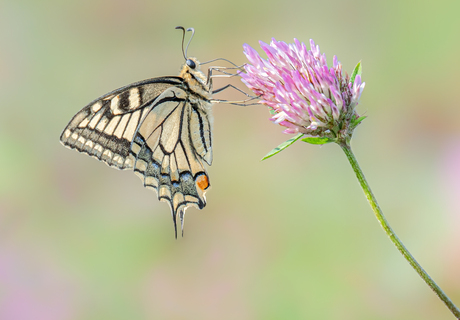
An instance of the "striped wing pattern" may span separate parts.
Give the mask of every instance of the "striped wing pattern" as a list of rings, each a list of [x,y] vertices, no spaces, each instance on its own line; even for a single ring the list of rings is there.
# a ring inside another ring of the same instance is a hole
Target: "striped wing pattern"
[[[159,200],[168,202],[171,208],[175,230],[177,213],[180,217],[182,228],[185,209],[191,205],[200,209],[205,206],[205,191],[210,187],[209,178],[203,165],[203,160],[210,165],[212,161],[210,109],[201,108],[191,103],[186,92],[180,88],[180,78],[171,77],[169,78],[156,78],[133,84],[114,91],[94,101],[77,113],[64,130],[61,136],[61,142],[66,146],[94,157],[113,167],[120,169],[134,169],[135,173],[144,181],[144,186],[153,189],[157,192]]]
[[[132,84],[109,93],[93,101],[74,116],[62,133],[60,139],[65,146],[87,154],[96,158],[111,166],[121,169],[133,169],[133,159],[129,157],[131,143],[138,126],[143,117],[154,100],[166,89],[180,83],[177,77],[157,78]]]

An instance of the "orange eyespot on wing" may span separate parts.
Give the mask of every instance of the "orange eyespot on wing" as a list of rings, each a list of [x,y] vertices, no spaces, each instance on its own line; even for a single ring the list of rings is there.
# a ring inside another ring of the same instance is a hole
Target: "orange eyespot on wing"
[[[200,190],[201,189],[203,191],[207,189],[209,187],[209,183],[208,179],[206,175],[202,174],[196,178],[196,184]]]

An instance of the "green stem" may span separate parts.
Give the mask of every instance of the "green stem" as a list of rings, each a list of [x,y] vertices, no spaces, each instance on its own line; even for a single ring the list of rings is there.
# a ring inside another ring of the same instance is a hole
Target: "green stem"
[[[410,253],[396,235],[390,226],[378,204],[376,199],[372,192],[370,187],[348,143],[343,142],[339,144],[345,153],[353,169],[370,204],[374,212],[377,219],[388,236],[393,243],[409,263],[426,283],[438,296],[455,316],[458,319],[460,319],[460,310],[454,305],[450,299],[436,283],[432,279]]]

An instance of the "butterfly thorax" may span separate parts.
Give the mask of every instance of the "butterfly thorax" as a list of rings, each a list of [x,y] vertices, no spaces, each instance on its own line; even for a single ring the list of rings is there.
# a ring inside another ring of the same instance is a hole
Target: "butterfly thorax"
[[[191,103],[201,105],[204,101],[207,105],[211,96],[211,92],[209,84],[207,82],[207,78],[205,74],[200,70],[200,65],[199,61],[195,58],[187,58],[195,63],[195,68],[191,68],[186,62],[182,68],[179,76],[184,79],[184,83],[188,86],[188,93],[190,94],[189,98]]]

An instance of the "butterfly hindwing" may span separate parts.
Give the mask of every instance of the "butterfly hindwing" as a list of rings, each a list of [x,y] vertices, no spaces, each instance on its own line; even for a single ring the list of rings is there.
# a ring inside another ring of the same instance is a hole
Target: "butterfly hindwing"
[[[134,170],[144,182],[145,186],[156,190],[159,199],[168,202],[171,208],[174,220],[178,212],[182,220],[184,210],[189,206],[194,206],[200,209],[205,206],[205,191],[209,186],[209,179],[202,161],[204,160],[210,164],[212,160],[211,139],[211,132],[209,114],[193,106],[182,89],[176,88],[170,88],[163,93],[149,110],[138,129],[135,135],[131,149],[135,161]],[[196,122],[197,115],[201,116],[201,121]]]
[[[166,77],[164,78],[156,78],[134,83],[111,92],[90,103],[74,116],[61,135],[61,142],[66,146],[95,157],[109,165],[121,169],[129,169],[133,167],[133,159],[129,157],[131,144],[138,126],[149,107],[166,89],[181,83],[180,78],[176,77]]]

